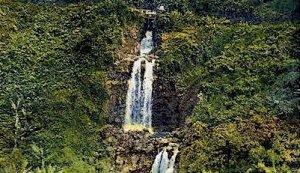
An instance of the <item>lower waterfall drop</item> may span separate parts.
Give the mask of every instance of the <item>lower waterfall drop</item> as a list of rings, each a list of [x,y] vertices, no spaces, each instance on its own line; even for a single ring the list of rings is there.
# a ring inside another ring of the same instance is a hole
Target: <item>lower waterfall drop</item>
[[[156,156],[153,164],[152,167],[151,173],[174,173],[175,171],[175,163],[177,155],[179,151],[178,148],[174,149],[173,154],[170,160],[168,157],[168,152],[164,149]]]
[[[125,131],[130,130],[137,130],[143,128],[150,128],[151,130],[152,124],[152,94],[153,86],[152,88],[153,78],[153,67],[155,63],[154,59],[150,60],[146,59],[153,48],[153,44],[152,31],[146,31],[146,37],[142,39],[140,49],[140,57],[134,62],[132,71],[131,78],[128,83],[128,88],[126,100],[125,121],[123,127]],[[142,79],[142,69],[144,66],[144,75]]]

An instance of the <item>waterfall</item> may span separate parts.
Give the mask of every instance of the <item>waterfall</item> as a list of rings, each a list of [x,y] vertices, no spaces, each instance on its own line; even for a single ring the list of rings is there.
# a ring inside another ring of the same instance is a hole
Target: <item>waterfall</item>
[[[146,33],[146,37],[142,39],[140,49],[140,57],[142,57],[150,53],[153,48],[153,40],[152,31],[147,31]]]
[[[137,122],[139,121],[138,117],[140,117],[138,115],[140,111],[140,105],[139,103],[141,99],[141,63],[142,59],[138,59],[138,60],[134,62],[133,69],[131,74],[131,78],[128,83],[129,86],[128,87],[126,103],[126,107],[125,124],[129,124],[133,122]]]
[[[153,68],[155,61],[154,59],[150,61],[146,59],[148,55],[151,51],[153,47],[152,31],[146,31],[146,37],[142,39],[140,49],[140,55],[138,59],[134,62],[132,71],[131,78],[128,83],[128,88],[126,100],[125,121],[124,127],[132,125],[140,125],[144,127],[151,128],[152,114],[152,92],[153,86],[152,88],[153,78]],[[143,63],[145,69],[143,79],[142,78],[142,73]]]
[[[176,149],[175,148],[174,153],[169,162],[169,166],[166,172],[167,173],[174,173],[175,169],[174,165],[175,166],[176,157],[179,151],[180,150]]]
[[[178,153],[179,152],[177,148],[176,149],[175,148],[172,156],[170,160],[168,157],[168,151],[167,153],[166,149],[162,150],[155,158],[154,163],[153,162],[151,173],[174,173],[175,169],[175,165],[176,157]]]
[[[147,60],[145,66],[146,68],[144,76],[144,81],[143,85],[144,93],[142,112],[143,119],[142,120],[142,124],[147,127],[151,127],[152,118],[151,120],[152,114],[152,109],[151,111],[152,105],[152,95],[153,71],[153,67],[155,60],[152,60],[152,62],[148,62]]]
[[[155,157],[154,164],[153,162],[151,173],[158,173],[160,168],[160,164],[162,157],[163,151],[159,152],[159,154]]]

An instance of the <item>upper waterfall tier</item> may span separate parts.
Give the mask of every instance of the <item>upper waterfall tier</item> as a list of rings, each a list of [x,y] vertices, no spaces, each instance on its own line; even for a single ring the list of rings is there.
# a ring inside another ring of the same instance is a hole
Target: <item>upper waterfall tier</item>
[[[152,31],[147,31],[146,33],[146,37],[142,39],[140,49],[140,56],[142,57],[148,55],[153,49],[153,35]]]
[[[128,83],[128,88],[126,100],[126,106],[124,130],[130,130],[130,128],[137,128],[131,125],[137,125],[143,128],[146,127],[151,129],[152,123],[152,94],[153,86],[152,88],[153,80],[153,67],[155,62],[154,58],[152,61],[147,61],[146,56],[152,51],[153,47],[152,31],[147,31],[146,36],[142,39],[140,49],[140,57],[134,62],[132,71],[131,78]],[[144,66],[142,65],[144,62]],[[141,69],[144,68],[144,70]],[[141,73],[144,72],[144,74]]]

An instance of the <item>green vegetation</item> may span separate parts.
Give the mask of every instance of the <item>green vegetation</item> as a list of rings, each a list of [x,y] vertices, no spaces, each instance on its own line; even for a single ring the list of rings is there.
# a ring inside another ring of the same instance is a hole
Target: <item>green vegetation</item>
[[[197,93],[198,103],[194,107],[191,115],[185,115],[186,121],[183,129],[185,137],[178,164],[179,172],[185,173],[190,172],[296,172],[300,165],[299,84],[300,80],[299,43],[299,2],[295,0],[194,0],[162,0],[153,3],[165,5],[167,11],[158,13],[156,25],[160,39],[157,54],[159,58],[159,65],[163,75],[169,76],[179,90]],[[29,3],[24,1],[0,0],[0,173],[21,172],[39,172],[43,173],[62,172],[78,173],[87,172],[109,172],[113,166],[113,160],[107,147],[98,135],[101,129],[107,122],[107,94],[109,90],[107,83],[110,70],[114,67],[114,56],[124,40],[124,34],[129,27],[135,25],[142,26],[140,16],[131,12],[130,6],[138,6],[142,1],[103,0],[98,2],[58,1],[41,1],[37,4]]]
[[[299,167],[299,132],[298,134],[299,124],[291,121],[283,121],[273,117],[267,117],[264,115],[255,115],[248,119],[240,120],[236,122],[226,123],[222,123],[216,126],[211,126],[208,124],[198,121],[194,123],[191,129],[189,138],[197,139],[189,141],[191,145],[182,151],[180,159],[180,172],[254,172],[291,172]]]
[[[109,168],[109,164],[103,161],[108,159],[105,152],[100,152],[104,147],[98,136],[98,132],[102,125],[106,124],[106,116],[105,112],[107,71],[113,66],[113,52],[120,46],[123,33],[128,25],[139,21],[137,16],[133,15],[121,1],[107,1],[88,5],[84,4],[70,5],[65,7],[49,6],[7,1],[0,1],[0,22],[1,33],[0,56],[1,91],[0,96],[0,115],[1,119],[0,128],[0,172],[24,172],[28,171],[41,172],[56,172],[60,170],[67,172],[94,172]]]
[[[203,15],[213,16],[226,17],[230,18],[234,20],[245,20],[254,22],[255,21],[266,21],[283,20],[294,18],[299,16],[299,8],[299,2],[296,0],[192,0],[161,0],[156,3],[165,5],[169,11],[177,11],[181,13],[186,13],[188,10],[198,15]]]
[[[228,26],[212,23],[196,29],[190,27],[183,29],[183,32],[174,32],[162,36],[167,40],[163,41],[162,49],[163,65],[167,66],[171,64],[178,67],[178,79],[176,79],[179,85],[197,85],[206,94],[201,96],[201,104],[196,108],[203,117],[195,117],[210,123],[215,123],[232,120],[236,117],[241,117],[249,112],[248,108],[256,112],[267,113],[264,105],[268,102],[278,109],[271,109],[282,116],[296,116],[297,108],[296,102],[299,101],[291,88],[286,91],[287,84],[296,87],[299,76],[298,68],[299,62],[296,57],[290,54],[296,46],[292,41],[297,28],[292,24],[285,23],[281,24],[268,24],[250,25],[242,23]],[[175,44],[177,48],[174,49]]]
[[[163,13],[158,16],[158,25],[162,35],[161,46],[159,51],[160,63],[164,74],[170,77],[175,82],[178,89],[193,92],[198,91],[198,102],[193,111],[192,115],[187,115],[185,128],[187,140],[180,155],[179,172],[295,172],[300,163],[299,156],[300,133],[296,130],[299,129],[299,82],[300,78],[299,67],[299,22],[291,20],[284,22],[268,23],[268,21],[279,20],[277,15],[267,15],[266,4],[257,8],[247,7],[248,1],[193,1],[195,4],[191,9],[187,4],[183,11],[175,4],[174,8],[167,13]],[[286,15],[292,15],[295,6],[284,8]],[[253,24],[246,21],[254,21],[258,19],[254,14],[258,14],[264,22]],[[246,20],[236,21],[236,16],[248,16]],[[224,6],[223,3],[235,3],[236,7]],[[268,8],[276,9],[270,5],[280,2],[272,1],[268,3]],[[226,13],[228,7],[233,11]],[[283,18],[293,18],[286,16],[279,16]],[[193,8],[199,9],[194,13]]]

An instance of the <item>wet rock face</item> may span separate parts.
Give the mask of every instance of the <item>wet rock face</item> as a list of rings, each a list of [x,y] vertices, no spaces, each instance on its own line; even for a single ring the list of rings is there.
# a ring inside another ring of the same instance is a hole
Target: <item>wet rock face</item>
[[[175,86],[175,83],[170,80],[164,76],[159,75],[155,81],[154,82],[153,100],[152,113],[153,117],[152,120],[152,124],[155,130],[160,131],[171,131],[176,128],[180,126],[180,122],[183,121],[183,117],[180,116],[180,112],[179,107],[180,103],[179,98],[179,94]]]
[[[157,68],[155,72],[156,76],[156,80],[154,82],[152,114],[153,118],[152,119],[152,125],[156,131],[172,131],[177,128],[180,128],[184,123],[186,116],[191,114],[192,111],[198,100],[197,94],[199,89],[197,87],[181,88],[176,85],[176,80],[172,74],[165,74],[165,69]]]
[[[116,172],[129,173],[143,173],[150,172],[152,165],[156,155],[161,151],[163,147],[167,146],[171,143],[180,143],[178,136],[173,133],[151,134],[147,131],[133,132],[124,132],[122,129],[111,126],[107,126],[102,130],[101,137],[113,150],[113,157],[115,161],[114,166]]]
[[[125,111],[125,107],[127,88],[127,82],[130,77],[130,73],[127,73],[121,69],[114,69],[114,71],[109,75],[110,79],[108,82],[108,101],[107,105],[108,105],[107,111],[108,119],[109,123],[119,127],[121,127],[123,122]]]

